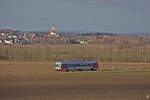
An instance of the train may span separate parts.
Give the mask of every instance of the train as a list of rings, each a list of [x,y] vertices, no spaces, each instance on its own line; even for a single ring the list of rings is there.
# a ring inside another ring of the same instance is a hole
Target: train
[[[98,62],[96,61],[66,61],[62,62],[56,62],[55,67],[55,71],[59,72],[74,71],[97,71],[99,68]]]

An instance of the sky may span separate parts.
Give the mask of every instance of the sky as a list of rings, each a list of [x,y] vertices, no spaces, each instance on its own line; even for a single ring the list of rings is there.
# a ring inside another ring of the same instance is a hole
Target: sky
[[[54,23],[56,26],[56,30],[59,31],[73,31],[100,32],[127,33],[142,32],[146,32],[150,33],[150,0],[0,0],[0,29],[15,29],[25,31],[49,31]]]

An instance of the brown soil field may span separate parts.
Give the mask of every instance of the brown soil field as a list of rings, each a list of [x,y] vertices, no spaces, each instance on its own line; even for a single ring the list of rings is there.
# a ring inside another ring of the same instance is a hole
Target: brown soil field
[[[2,61],[4,62],[0,62],[0,72],[1,76],[3,74],[31,74],[38,73],[36,74],[45,73],[55,72],[54,70],[55,62],[16,62]],[[111,69],[114,68],[117,70],[122,71],[150,71],[150,63],[99,63],[100,70],[107,71],[113,70]]]
[[[101,65],[103,69],[104,69],[106,65],[106,69],[111,69],[112,66],[116,66],[119,70],[111,71],[104,71],[106,70],[95,72],[61,72],[63,73],[54,72],[54,68],[52,67],[53,63],[54,62],[0,62],[0,100],[149,100],[148,96],[150,96],[150,72],[148,69],[150,64],[101,64]],[[141,68],[143,65],[145,69]],[[124,67],[127,66],[127,69]]]

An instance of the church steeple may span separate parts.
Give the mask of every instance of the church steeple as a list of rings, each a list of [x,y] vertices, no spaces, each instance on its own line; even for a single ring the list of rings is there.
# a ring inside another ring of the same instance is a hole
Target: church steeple
[[[60,37],[59,34],[56,33],[55,25],[53,24],[50,32],[49,33],[48,35],[47,33],[47,37]]]
[[[50,34],[52,35],[56,35],[56,31],[54,23],[52,26],[51,33]]]

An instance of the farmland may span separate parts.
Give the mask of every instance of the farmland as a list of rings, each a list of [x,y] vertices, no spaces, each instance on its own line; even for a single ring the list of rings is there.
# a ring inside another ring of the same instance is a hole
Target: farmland
[[[65,73],[60,73],[44,71],[40,70],[41,69],[46,69],[44,65],[39,68],[40,67],[34,69],[36,70],[31,72],[26,71],[30,69],[29,67],[25,70],[26,69],[14,67],[16,68],[16,74],[15,71],[11,73],[0,74],[0,99],[3,100],[56,100],[71,100],[69,99],[76,100],[146,100],[146,95],[149,95],[150,91],[150,85],[149,87],[150,81],[150,74],[148,71],[136,72],[117,72],[109,71],[111,72],[106,71],[102,72],[77,72],[73,73],[69,72]],[[21,71],[23,73],[18,73]],[[37,66],[32,66],[35,67]]]
[[[0,47],[0,61],[65,61],[72,60],[70,61],[83,60],[97,60],[101,62],[110,62],[114,63],[118,62],[123,63],[150,63],[150,46],[130,46],[126,47],[122,46],[116,46],[98,45],[34,45],[36,46],[31,45],[25,46],[14,45],[10,45],[6,46],[2,45]]]
[[[149,70],[150,64],[134,63],[116,63],[115,66],[120,70],[112,71],[111,71],[107,69],[111,69],[112,63],[105,63],[101,64],[101,68],[104,70],[93,72],[66,72],[60,73],[54,72],[54,62],[11,62],[5,61],[0,63],[0,99],[3,100],[58,100],[71,100],[69,99],[76,100],[142,100],[146,100],[146,95],[150,95],[150,72]]]
[[[150,46],[136,46],[125,48],[114,46],[85,45],[65,45],[37,46],[15,46],[9,45],[7,46],[0,46],[0,100],[71,100],[132,100],[150,100],[147,98],[150,94],[150,51]],[[54,71],[54,65],[56,61],[67,61],[70,60],[96,60],[99,62],[100,70],[95,72],[68,72],[58,73]],[[115,68],[115,70],[111,69]]]

